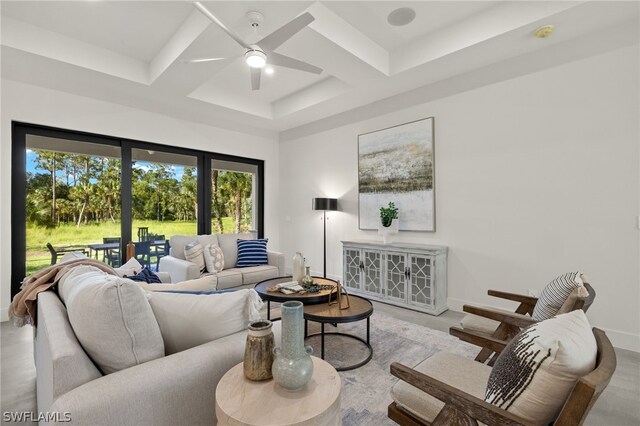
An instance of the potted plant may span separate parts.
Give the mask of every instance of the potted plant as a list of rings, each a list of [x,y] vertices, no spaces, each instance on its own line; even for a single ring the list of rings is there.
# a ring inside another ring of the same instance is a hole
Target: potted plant
[[[383,242],[386,244],[391,242],[391,236],[398,233],[398,209],[393,202],[389,202],[388,207],[380,207],[380,216],[381,222],[377,233],[383,237]]]

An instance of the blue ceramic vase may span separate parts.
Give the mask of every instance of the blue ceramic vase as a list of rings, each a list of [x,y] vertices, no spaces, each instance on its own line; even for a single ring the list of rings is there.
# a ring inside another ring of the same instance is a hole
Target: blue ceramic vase
[[[312,376],[313,372],[313,362],[311,358],[312,348],[309,346],[304,347],[304,331],[303,308],[302,302],[296,301],[288,301],[281,304],[281,322],[282,334],[281,347],[274,350],[275,357],[272,368],[272,372],[274,380],[277,384],[286,390],[291,391],[297,391],[301,389],[308,383]]]

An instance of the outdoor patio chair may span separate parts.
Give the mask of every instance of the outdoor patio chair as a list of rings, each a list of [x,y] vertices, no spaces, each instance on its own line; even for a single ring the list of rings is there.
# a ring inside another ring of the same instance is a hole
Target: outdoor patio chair
[[[168,247],[168,242],[164,234],[149,234],[149,240],[152,244],[151,248],[150,257],[155,257],[156,271],[158,271],[160,259],[165,256],[169,254]],[[165,243],[161,245],[156,244],[161,241]]]
[[[113,267],[117,267],[120,266],[120,248],[116,249],[105,249],[103,252],[103,262],[107,263]],[[104,237],[103,240],[103,244],[117,243],[120,247],[121,237]]]
[[[147,241],[148,239],[149,230],[148,227],[139,227],[138,230],[137,234],[139,243],[140,242]]]
[[[538,299],[537,297],[516,294],[493,290],[489,290],[488,295],[512,301],[519,302],[518,308],[513,312],[497,309],[467,305],[463,305],[463,311],[470,314],[462,320],[461,327],[450,327],[450,334],[457,337],[466,342],[479,346],[483,348],[476,357],[475,361],[492,365],[499,354],[510,340],[523,328],[538,322],[531,317]],[[589,294],[585,297],[578,297],[566,312],[581,309],[586,312],[594,301],[596,293],[589,283],[585,282],[584,285]]]
[[[73,252],[80,252],[86,255],[87,251],[86,247],[78,245],[64,246],[53,246],[49,241],[46,245],[50,253],[51,257],[51,265],[56,264],[58,256],[66,253]]]
[[[138,242],[133,242],[135,248],[135,252],[134,256],[143,267],[150,269],[151,241],[140,241]]]

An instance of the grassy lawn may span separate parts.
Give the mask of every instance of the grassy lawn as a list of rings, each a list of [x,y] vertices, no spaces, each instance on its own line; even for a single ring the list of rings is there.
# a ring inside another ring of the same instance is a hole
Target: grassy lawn
[[[27,236],[26,240],[27,248],[26,261],[28,275],[50,264],[51,256],[46,246],[48,242],[54,246],[80,245],[85,246],[92,243],[102,243],[103,237],[120,237],[120,222],[114,222],[94,223],[86,225],[82,225],[78,228],[72,224],[64,224],[56,228],[49,229],[31,225],[27,225]],[[137,233],[138,227],[148,227],[150,234],[164,234],[167,239],[174,235],[197,235],[197,225],[195,221],[185,221],[167,222],[144,220],[145,221],[135,220],[133,223],[132,236],[137,242]],[[222,219],[225,232],[233,232],[235,228],[235,222],[233,218],[227,217]]]

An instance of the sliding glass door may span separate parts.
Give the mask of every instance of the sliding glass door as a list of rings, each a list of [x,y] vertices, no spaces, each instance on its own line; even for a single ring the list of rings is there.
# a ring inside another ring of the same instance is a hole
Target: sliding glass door
[[[26,275],[30,274],[48,265],[58,263],[66,252],[81,251],[112,264],[118,256],[119,244],[111,250],[106,250],[102,244],[120,241],[121,168],[120,147],[37,135],[26,135],[26,174]]]
[[[249,232],[257,229],[256,217],[257,207],[257,183],[258,165],[212,159],[211,164],[211,228],[214,233],[230,233]]]
[[[59,261],[68,251],[79,251],[117,267],[124,260],[126,244],[133,241],[137,253],[150,251],[141,259],[151,269],[156,269],[160,258],[168,253],[164,242],[177,234],[192,235],[215,232],[240,232],[255,231],[261,238],[263,221],[264,161],[239,157],[29,124],[12,122],[12,193],[11,197],[12,249],[12,296],[17,293],[25,276]]]

